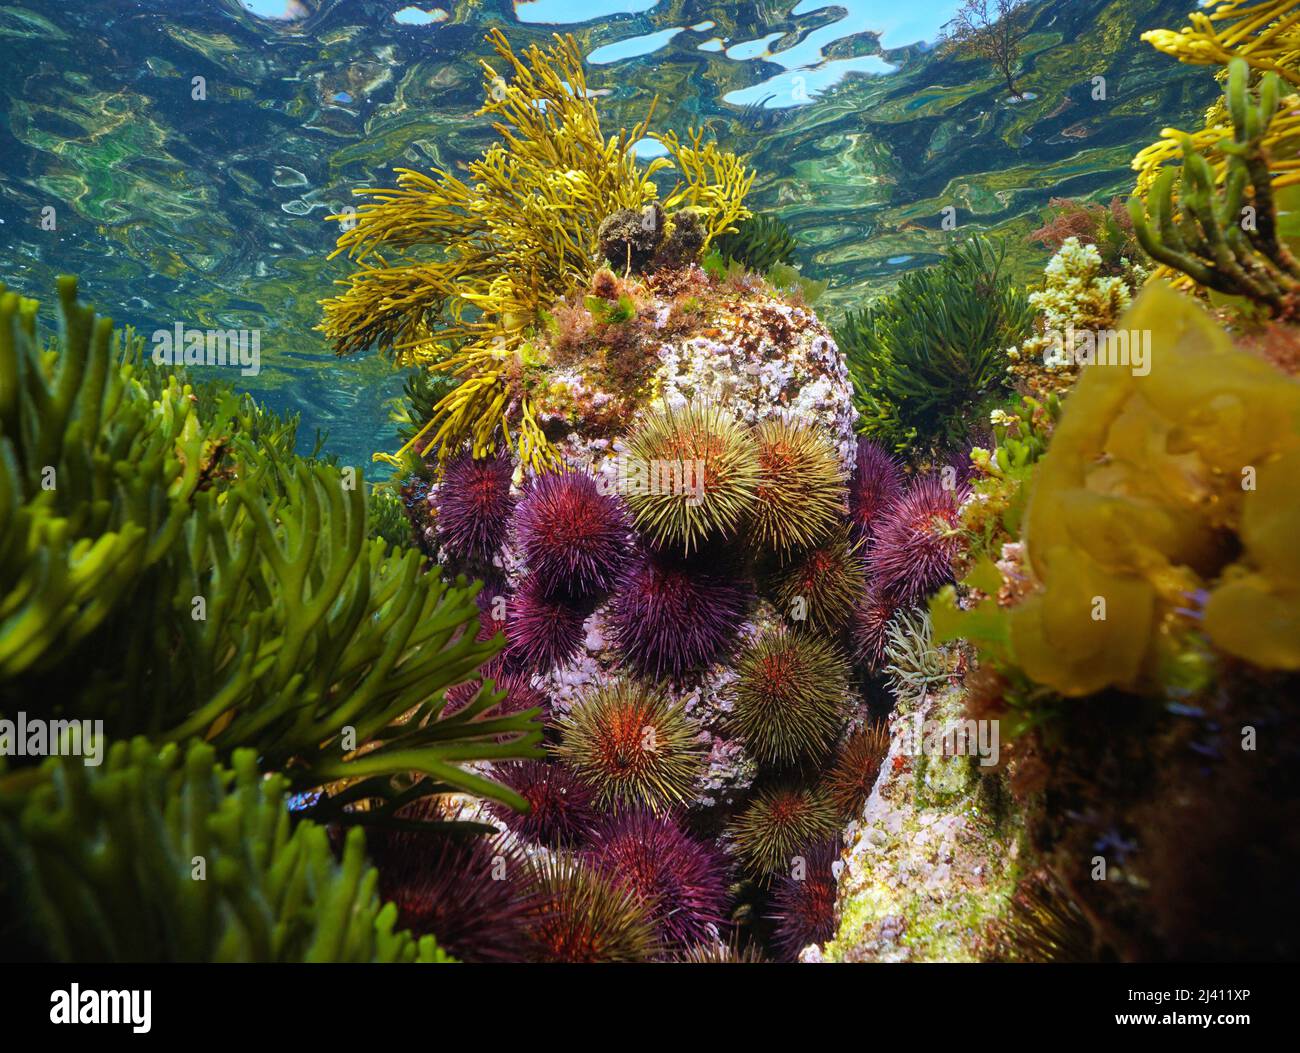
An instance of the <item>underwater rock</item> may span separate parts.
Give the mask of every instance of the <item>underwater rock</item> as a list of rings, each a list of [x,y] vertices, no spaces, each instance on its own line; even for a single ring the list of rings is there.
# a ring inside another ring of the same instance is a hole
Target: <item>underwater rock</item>
[[[601,255],[615,268],[632,273],[641,273],[654,257],[664,237],[665,212],[657,201],[638,209],[621,209],[612,213],[599,225],[598,238]]]

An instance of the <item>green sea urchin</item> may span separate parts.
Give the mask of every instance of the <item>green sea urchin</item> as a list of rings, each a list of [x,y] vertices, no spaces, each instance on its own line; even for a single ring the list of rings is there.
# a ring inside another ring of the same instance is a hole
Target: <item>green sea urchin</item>
[[[534,862],[534,883],[540,898],[526,925],[529,959],[538,962],[579,963],[635,962],[648,960],[658,948],[653,926],[642,904],[631,890],[617,883],[580,859],[551,856]]]
[[[562,738],[556,754],[594,789],[598,806],[618,808],[640,805],[659,811],[688,802],[703,764],[698,725],[686,715],[683,706],[648,688],[628,680],[620,680],[598,687],[558,722]]]
[[[831,643],[811,633],[795,633],[782,626],[764,632],[742,652],[737,664],[733,718],[748,752],[761,764],[784,765],[817,758],[828,751],[843,725],[848,687],[848,665]]]
[[[625,484],[625,496],[639,531],[657,546],[681,549],[688,554],[709,539],[734,537],[755,501],[759,477],[758,455],[753,439],[726,411],[717,407],[688,405],[675,409],[666,406],[649,417],[628,441],[628,457],[635,476]]]
[[[756,431],[760,475],[750,529],[750,537],[760,549],[784,554],[795,548],[806,548],[825,539],[841,518],[846,501],[846,487],[834,450],[822,432],[815,428],[774,418],[762,422]]]
[[[858,545],[849,538],[847,529],[842,528],[820,544],[802,553],[786,565],[775,570],[769,579],[773,598],[784,617],[795,624],[810,627],[832,636],[838,636],[850,623],[855,606],[863,594],[866,578],[866,563]]]
[[[765,876],[789,869],[800,852],[820,841],[837,836],[839,831],[834,809],[822,790],[785,784],[759,791],[746,809],[730,825],[737,854],[745,867],[757,876]]]

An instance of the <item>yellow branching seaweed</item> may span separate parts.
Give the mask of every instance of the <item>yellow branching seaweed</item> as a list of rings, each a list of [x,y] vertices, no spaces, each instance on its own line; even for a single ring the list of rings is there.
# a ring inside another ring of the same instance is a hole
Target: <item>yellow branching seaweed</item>
[[[750,215],[744,204],[744,199],[752,184],[755,174],[752,170],[746,171],[743,160],[732,153],[720,150],[714,142],[702,143],[703,130],[688,129],[689,145],[683,144],[672,131],[656,137],[668,151],[682,177],[663,203],[667,209],[695,208],[706,213],[704,249],[719,235],[734,229],[734,224]]]
[[[1143,34],[1142,39],[1161,51],[1187,63],[1202,65],[1226,65],[1234,58],[1244,59],[1255,70],[1272,72],[1300,86],[1300,9],[1293,0],[1219,0],[1210,12],[1196,11],[1187,16],[1191,24],[1179,31],[1160,29]]]
[[[1268,0],[1259,4],[1241,0],[1220,0],[1211,11],[1189,13],[1190,25],[1178,31],[1160,29],[1147,32],[1141,38],[1161,51],[1189,64],[1223,66],[1219,77],[1226,78],[1226,68],[1233,59],[1243,59],[1255,74],[1271,72],[1295,85],[1300,85],[1300,9],[1293,0]],[[1300,95],[1292,94],[1283,98],[1281,108],[1262,144],[1272,159],[1274,189],[1300,184]],[[1208,108],[1205,127],[1189,136],[1194,149],[1209,162],[1218,182],[1223,182],[1226,166],[1225,144],[1231,145],[1234,135],[1233,123],[1222,98]],[[1166,127],[1157,142],[1138,153],[1131,166],[1139,173],[1137,193],[1145,197],[1165,164],[1181,160],[1187,133]]]
[[[639,167],[632,147],[648,135],[654,101],[642,122],[606,138],[575,39],[556,35],[550,48],[532,46],[517,56],[500,30],[492,29],[488,38],[506,67],[504,75],[483,61],[484,106],[501,141],[468,165],[464,181],[447,171],[397,170],[397,187],[355,191],[368,200],[356,210],[355,224],[341,233],[331,258],[345,252],[355,266],[342,294],[324,301],[322,326],[340,355],[376,347],[402,365],[420,365],[458,379],[459,384],[434,407],[432,418],[404,449],[436,450],[442,460],[469,442],[476,456],[504,443],[516,451],[524,467],[543,468],[556,458],[525,389],[528,371],[544,367],[527,354],[529,335],[544,310],[588,281],[598,263],[600,223],[616,210],[641,208],[659,197],[653,176],[676,166],[680,179],[663,204],[698,209],[710,239],[748,214],[742,201],[754,178],[740,159],[691,132],[686,145],[669,132],[661,138],[670,155]]]

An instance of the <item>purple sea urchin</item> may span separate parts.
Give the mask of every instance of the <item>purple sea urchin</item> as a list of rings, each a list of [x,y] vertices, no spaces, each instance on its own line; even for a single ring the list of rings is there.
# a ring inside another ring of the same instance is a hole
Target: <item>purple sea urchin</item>
[[[629,463],[635,474],[625,485],[625,495],[639,531],[657,546],[677,548],[688,554],[710,538],[732,538],[754,504],[759,476],[757,449],[751,436],[724,410],[713,406],[697,407],[689,404],[677,409],[666,407],[651,415],[628,441]]]
[[[765,632],[743,651],[738,661],[733,717],[748,752],[761,764],[784,765],[826,754],[842,727],[848,688],[848,666],[830,643],[812,634],[793,632],[782,626]]]
[[[581,963],[632,962],[648,960],[658,948],[653,926],[643,906],[631,890],[600,873],[582,859],[551,856],[534,863],[534,882],[540,898],[526,925],[529,959],[538,962]]]
[[[683,832],[674,818],[640,809],[609,818],[593,831],[588,855],[597,868],[630,889],[646,909],[662,943],[669,948],[680,948],[715,937],[724,920],[728,896],[726,864],[714,846],[697,841]]]
[[[546,671],[573,659],[582,644],[585,612],[567,601],[548,598],[534,580],[530,578],[523,581],[507,605],[507,645],[502,655],[510,668],[528,673]]]
[[[796,786],[778,786],[759,791],[745,810],[730,824],[736,852],[745,867],[757,876],[764,876],[788,869],[801,850],[818,842],[838,835],[838,825],[833,808],[821,790]]]
[[[514,504],[510,490],[513,467],[509,455],[504,452],[477,459],[467,452],[450,460],[446,466],[436,496],[438,541],[445,553],[454,559],[487,562],[499,549],[504,539]]]
[[[802,553],[785,566],[778,569],[771,575],[771,588],[774,599],[783,616],[796,624],[806,625],[832,636],[838,635],[849,623],[856,603],[862,594],[866,578],[866,562],[855,543],[850,540],[846,529],[841,529],[817,546]]]
[[[630,519],[618,498],[601,493],[593,477],[576,471],[546,473],[533,479],[515,513],[515,531],[533,578],[547,595],[580,600],[602,596],[613,588],[627,560]]]
[[[821,944],[834,937],[837,882],[833,867],[839,853],[837,839],[818,843],[805,851],[790,870],[775,878],[769,917],[775,924],[771,942],[773,948],[785,961],[796,961],[801,950],[811,944]]]
[[[752,591],[744,581],[662,554],[649,553],[639,559],[612,600],[609,622],[612,637],[621,657],[645,677],[678,677],[688,670],[700,668],[729,654],[752,601]]]
[[[834,449],[819,429],[774,418],[762,422],[755,432],[760,472],[749,535],[760,549],[784,554],[795,548],[806,548],[824,539],[839,521],[845,503],[845,485]]]
[[[919,604],[931,592],[951,579],[952,565],[962,548],[962,535],[959,523],[959,511],[962,495],[957,489],[945,487],[938,476],[926,476],[916,480],[904,495],[888,508],[878,530],[868,558],[868,568],[873,586],[903,605]]]
[[[878,588],[870,586],[854,610],[852,620],[852,635],[854,650],[854,660],[871,672],[878,672],[883,663],[885,647],[888,639],[888,626],[900,608],[897,602]]]
[[[521,854],[500,838],[470,837],[438,831],[374,829],[370,834],[371,855],[378,869],[380,894],[398,906],[398,928],[408,928],[417,936],[432,934],[441,948],[464,962],[521,961],[526,951],[525,924],[537,903],[531,882],[532,870]],[[442,818],[430,814],[430,806],[422,801],[416,811],[404,809],[399,818]]]
[[[559,721],[562,740],[556,754],[595,790],[597,804],[602,807],[645,806],[657,812],[688,803],[703,764],[698,725],[686,715],[681,704],[670,703],[664,696],[634,682],[620,680],[598,687]]]
[[[596,817],[592,790],[564,765],[542,761],[521,761],[498,764],[493,767],[493,778],[516,792],[529,803],[529,811],[523,814],[503,805],[492,804],[493,813],[514,833],[527,842],[554,848],[574,847],[584,842]]]
[[[849,487],[849,517],[855,537],[868,541],[873,538],[884,513],[903,492],[903,475],[901,467],[882,445],[861,436],[857,446],[855,468]]]

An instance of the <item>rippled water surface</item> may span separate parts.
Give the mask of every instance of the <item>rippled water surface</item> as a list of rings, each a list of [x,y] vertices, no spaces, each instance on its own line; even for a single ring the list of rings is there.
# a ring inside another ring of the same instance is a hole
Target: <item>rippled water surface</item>
[[[314,327],[320,299],[346,266],[323,261],[334,233],[323,217],[351,200],[352,188],[387,183],[391,166],[454,166],[476,155],[488,141],[487,123],[477,116],[484,30],[499,24],[518,46],[560,30],[576,33],[591,61],[590,84],[603,93],[610,127],[635,121],[657,93],[659,128],[703,124],[727,146],[750,153],[759,173],[753,203],[779,211],[799,237],[804,272],[833,282],[823,304],[831,317],[942,251],[940,212],[954,205],[965,230],[1000,228],[1021,244],[1050,196],[1126,193],[1131,155],[1166,126],[1192,123],[1216,91],[1212,79],[1159,55],[1137,39],[1144,28],[1182,24],[1188,0],[1057,0],[1036,4],[1020,85],[1031,97],[1014,103],[988,67],[941,57],[932,44],[957,4],[948,0],[716,3],[687,0],[559,0],[402,3],[388,0],[30,0],[0,6],[4,119],[0,123],[0,278],[47,301],[55,274],[79,274],[85,295],[104,311],[147,332],[175,325],[262,328],[262,374],[245,382],[280,408],[302,410],[307,428],[329,429],[331,449],[356,463],[392,442],[387,405],[401,381],[374,357],[336,361]],[[1025,273],[1042,261],[1022,250],[1016,260]],[[206,79],[207,100],[192,99],[194,77]],[[53,207],[57,229],[41,229],[42,210]]]

